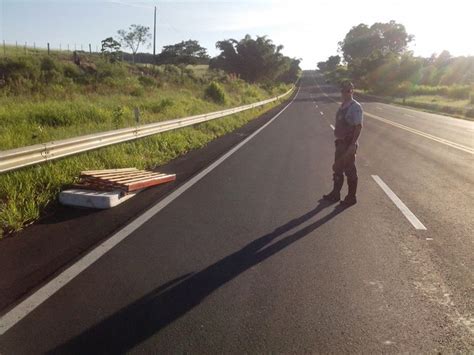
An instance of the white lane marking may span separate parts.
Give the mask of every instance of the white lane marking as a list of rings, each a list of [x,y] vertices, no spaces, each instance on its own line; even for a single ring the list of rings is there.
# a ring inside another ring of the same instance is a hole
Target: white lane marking
[[[319,107],[316,103],[316,107],[319,108]]]
[[[404,116],[412,118],[417,118],[414,116],[409,114],[403,113]]]
[[[427,241],[432,241],[434,239],[432,238],[426,238]]]
[[[300,88],[298,88],[298,92],[289,104],[287,105],[268,122],[208,167],[173,192],[147,211],[101,244],[37,291],[24,300],[0,318],[0,335],[2,335],[60,289],[104,255],[173,201],[208,174],[270,124],[288,108],[299,94]]]
[[[335,128],[331,123],[330,127],[334,130],[335,130]]]
[[[410,132],[443,144],[465,152],[472,154],[474,154],[474,149],[462,145],[454,142],[449,141],[415,129],[409,127],[395,122],[381,117],[364,111],[364,115],[368,116],[383,122],[405,130]]]
[[[321,115],[325,115],[324,114],[321,110],[320,113]]]
[[[392,201],[400,210],[404,215],[417,230],[426,230],[426,228],[418,219],[409,209],[397,196],[382,180],[378,175],[372,175],[372,177]]]

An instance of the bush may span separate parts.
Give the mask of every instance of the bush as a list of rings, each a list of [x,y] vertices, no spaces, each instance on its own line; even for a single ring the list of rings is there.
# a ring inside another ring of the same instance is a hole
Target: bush
[[[154,79],[147,76],[140,76],[138,79],[139,83],[145,87],[152,87],[156,85],[156,81]]]
[[[96,65],[97,71],[97,77],[99,81],[103,82],[107,78],[120,79],[126,77],[128,73],[125,66],[120,63],[110,63],[103,60],[99,60]]]
[[[14,84],[15,82],[22,81],[22,79],[26,79],[32,82],[36,82],[39,78],[41,74],[39,64],[37,59],[33,57],[8,57],[4,58],[0,58],[0,77],[8,84]]]
[[[448,86],[438,86],[418,85],[414,85],[412,89],[412,94],[415,95],[440,95],[444,96],[447,95],[448,90]]]
[[[136,97],[140,97],[144,96],[145,92],[146,91],[142,88],[144,87],[136,87],[131,90],[130,95]]]
[[[225,91],[224,90],[219,84],[214,81],[208,85],[208,86],[205,91],[205,96],[215,102],[220,104],[224,104],[227,100]]]
[[[474,118],[474,108],[473,108],[466,110],[465,116],[469,118]]]
[[[447,96],[450,98],[455,99],[468,99],[470,94],[471,89],[469,85],[455,85],[448,88]]]
[[[63,72],[64,76],[71,79],[76,80],[82,75],[82,73],[80,69],[77,65],[70,63],[64,63],[63,66]]]
[[[159,102],[155,102],[149,105],[144,109],[147,109],[154,113],[160,113],[164,112],[167,108],[173,106],[174,102],[174,101],[168,98],[163,98],[165,99],[161,99]]]

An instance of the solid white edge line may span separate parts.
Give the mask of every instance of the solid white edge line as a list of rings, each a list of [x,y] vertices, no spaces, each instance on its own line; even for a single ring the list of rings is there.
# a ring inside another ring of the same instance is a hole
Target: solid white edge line
[[[392,201],[400,210],[403,214],[417,230],[426,230],[426,228],[419,220],[409,209],[398,197],[382,180],[379,176],[375,175],[371,175],[375,181],[382,189]]]
[[[270,124],[278,117],[292,104],[299,93],[301,87],[299,87],[296,94],[290,103],[289,103],[268,122],[213,163],[174,191],[169,195],[155,205],[87,254],[56,277],[17,305],[0,318],[0,335],[4,334],[11,328],[64,286],[131,234],[169,204],[213,170]]]
[[[407,131],[437,142],[451,147],[467,153],[474,154],[474,149],[465,146],[445,139],[429,134],[404,125],[384,118],[364,111],[364,115],[368,116],[380,121],[394,126],[403,129]]]

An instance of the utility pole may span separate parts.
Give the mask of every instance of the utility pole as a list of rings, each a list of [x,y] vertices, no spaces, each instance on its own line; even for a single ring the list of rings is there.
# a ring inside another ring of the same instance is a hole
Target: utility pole
[[[153,65],[157,64],[156,63],[156,5],[154,8],[154,30],[153,47]]]

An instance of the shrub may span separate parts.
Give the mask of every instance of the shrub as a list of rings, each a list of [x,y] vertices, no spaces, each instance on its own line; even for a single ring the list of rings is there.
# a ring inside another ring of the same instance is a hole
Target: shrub
[[[138,79],[139,83],[145,87],[152,87],[156,85],[156,81],[154,79],[147,76],[140,76]]]
[[[76,80],[82,75],[82,73],[80,69],[77,65],[70,63],[64,63],[63,66],[63,72],[64,76],[71,79]]]
[[[207,87],[205,91],[205,96],[215,102],[220,104],[224,104],[227,101],[225,92],[223,88],[217,83],[213,80]]]
[[[122,124],[123,123],[124,109],[121,107],[123,106],[118,106],[112,110],[112,121],[115,128],[119,128]]]
[[[474,118],[474,108],[473,108],[466,110],[465,116],[469,118]]]
[[[455,99],[468,99],[471,89],[469,85],[455,85],[448,88],[447,96],[450,98]]]
[[[165,99],[162,99],[158,102],[153,102],[152,104],[148,105],[147,109],[154,113],[160,113],[164,112],[167,108],[172,106],[174,105],[174,101],[168,98],[163,98]]]
[[[144,88],[142,87],[136,87],[131,90],[130,95],[136,97],[140,97],[144,96],[145,92]]]
[[[39,64],[36,58],[32,57],[8,57],[4,58],[0,58],[0,76],[7,84],[11,84],[21,80],[26,79],[32,82],[36,82],[39,78],[41,74]]]
[[[412,94],[415,95],[447,95],[448,90],[448,86],[438,86],[418,85],[414,85],[412,89]]]

